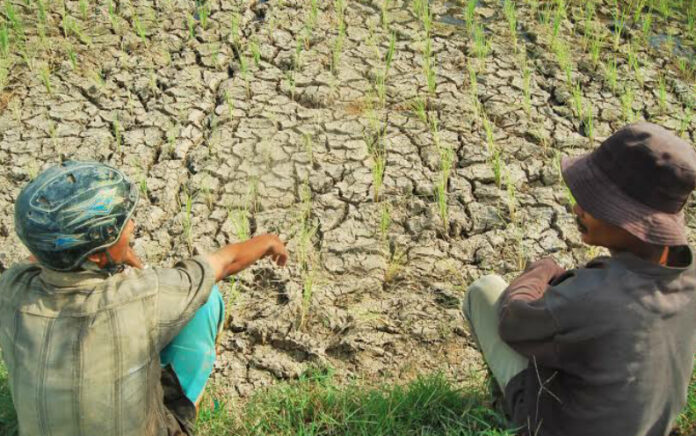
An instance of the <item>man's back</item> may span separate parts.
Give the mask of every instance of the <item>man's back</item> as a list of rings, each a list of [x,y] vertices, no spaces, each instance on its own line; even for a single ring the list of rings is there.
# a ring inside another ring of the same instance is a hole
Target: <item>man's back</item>
[[[609,258],[599,258],[584,268],[573,270],[553,283],[542,299],[532,305],[546,313],[551,326],[551,336],[522,342],[512,341],[511,346],[536,356],[528,370],[508,386],[510,397],[525,398],[514,407],[519,422],[530,416],[543,435],[616,435],[663,436],[669,432],[670,426],[683,406],[696,348],[696,271],[690,250],[683,247],[683,268],[672,268],[655,265],[625,253]],[[510,317],[528,313],[529,309],[520,305],[518,309],[511,309]]]
[[[110,276],[98,271],[86,271],[75,273],[60,273],[34,265],[22,265],[11,268],[0,277],[0,348],[9,371],[12,393],[22,435],[149,435],[175,434],[178,425],[162,403],[159,352],[207,299],[214,280],[210,267],[202,258],[181,263],[174,269],[135,270]]]

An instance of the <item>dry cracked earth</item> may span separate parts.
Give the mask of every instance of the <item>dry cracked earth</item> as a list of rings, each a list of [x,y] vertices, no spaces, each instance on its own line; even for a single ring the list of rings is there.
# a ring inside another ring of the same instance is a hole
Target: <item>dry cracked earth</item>
[[[570,209],[570,199],[557,170],[560,156],[584,153],[631,119],[646,119],[664,125],[694,142],[694,45],[684,12],[677,9],[669,20],[656,11],[648,34],[633,14],[627,14],[624,27],[617,25],[612,4],[599,2],[588,20],[586,2],[572,1],[559,13],[558,2],[517,2],[514,40],[502,1],[480,1],[469,19],[463,2],[431,1],[431,25],[416,0],[313,0],[103,1],[50,1],[42,16],[37,2],[6,0],[0,23],[10,34],[0,79],[0,271],[28,255],[13,231],[13,202],[21,187],[41,170],[64,159],[92,159],[117,165],[139,184],[142,196],[135,217],[138,227],[135,248],[149,265],[170,265],[180,258],[264,232],[277,232],[287,242],[292,260],[283,270],[264,260],[223,285],[229,313],[215,373],[216,382],[234,396],[245,397],[256,388],[296,377],[312,366],[332,366],[340,378],[403,380],[425,372],[442,371],[460,382],[482,366],[458,307],[468,282],[491,271],[512,278],[529,260],[550,254],[568,268],[598,254],[581,244]],[[693,237],[695,225],[693,201],[686,210]],[[593,41],[599,41],[600,53],[592,56]]]

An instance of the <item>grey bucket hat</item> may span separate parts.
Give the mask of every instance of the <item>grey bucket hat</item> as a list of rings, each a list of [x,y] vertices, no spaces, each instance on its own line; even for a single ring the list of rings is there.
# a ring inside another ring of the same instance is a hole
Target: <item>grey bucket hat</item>
[[[563,159],[561,164],[563,178],[580,206],[593,216],[624,229],[645,242],[664,246],[687,245],[686,229],[684,222],[683,208],[696,185],[696,152],[690,144],[661,127],[651,123],[641,122],[626,126],[609,137],[594,151],[579,157]]]

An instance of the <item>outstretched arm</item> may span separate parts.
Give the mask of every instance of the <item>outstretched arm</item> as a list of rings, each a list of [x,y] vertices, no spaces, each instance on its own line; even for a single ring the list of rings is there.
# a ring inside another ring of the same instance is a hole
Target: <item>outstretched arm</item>
[[[258,260],[262,258],[270,256],[275,263],[279,266],[283,266],[286,264],[288,255],[284,244],[276,235],[270,234],[255,237],[243,242],[231,244],[225,246],[206,256],[215,273],[216,281],[222,280],[228,276],[243,270]]]

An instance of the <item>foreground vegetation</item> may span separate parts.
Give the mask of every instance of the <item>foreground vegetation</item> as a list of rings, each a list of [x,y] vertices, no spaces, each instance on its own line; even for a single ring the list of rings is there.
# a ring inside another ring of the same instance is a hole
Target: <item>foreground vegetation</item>
[[[506,428],[503,417],[491,407],[486,380],[473,374],[469,386],[456,386],[442,375],[425,375],[405,385],[370,387],[357,383],[339,387],[329,372],[316,372],[305,376],[297,381],[277,385],[256,393],[247,403],[241,406],[227,400],[212,387],[208,390],[199,414],[197,432],[203,436],[249,435],[306,436],[332,435],[371,436],[399,435],[460,436],[478,435],[491,436],[512,436],[515,432]],[[0,436],[9,436],[17,434],[17,426],[9,390],[7,372],[0,362]],[[696,433],[696,373],[689,388],[688,403],[678,421],[673,436],[689,436]]]

